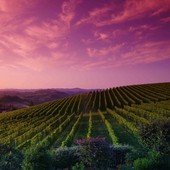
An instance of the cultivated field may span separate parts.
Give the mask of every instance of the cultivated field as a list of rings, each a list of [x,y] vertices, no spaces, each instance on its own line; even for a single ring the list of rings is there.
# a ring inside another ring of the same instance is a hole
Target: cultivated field
[[[22,151],[25,151],[31,147],[38,145],[40,145],[48,149],[55,148],[61,146],[69,146],[73,145],[75,140],[77,139],[89,137],[104,137],[109,142],[115,144],[127,144],[135,147],[136,148],[140,147],[139,136],[138,130],[139,126],[148,124],[154,120],[166,120],[170,119],[170,83],[162,83],[160,84],[150,84],[142,85],[126,86],[91,92],[65,98],[24,109],[22,109],[6,113],[2,113],[0,116],[0,143],[12,145]]]

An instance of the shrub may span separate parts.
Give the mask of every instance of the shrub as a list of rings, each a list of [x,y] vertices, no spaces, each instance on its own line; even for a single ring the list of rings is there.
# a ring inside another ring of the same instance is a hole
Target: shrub
[[[152,169],[156,170],[158,166],[160,157],[161,157],[159,153],[153,152],[149,152],[147,156],[143,158],[138,158],[138,159],[134,161],[134,168],[138,170],[154,170]]]
[[[159,170],[170,169],[170,158],[169,154],[162,153],[157,151],[142,147],[143,148],[138,148],[136,151],[136,149],[126,155],[126,165],[130,166],[131,167],[135,166],[135,169],[140,170],[150,170],[154,169],[155,170]]]
[[[67,168],[76,170],[77,169],[82,169],[82,170],[86,167],[95,169],[106,169],[114,167],[118,167],[116,166],[125,162],[125,156],[131,149],[127,146],[112,146],[107,143],[104,138],[88,138],[86,139],[81,139],[76,141],[77,146],[69,147],[62,147],[55,150],[51,153],[47,150],[41,146],[36,147],[31,149],[26,152],[24,156],[24,161],[22,153],[15,149],[8,147],[4,145],[0,145],[0,169],[5,170],[43,170],[62,169]]]
[[[88,138],[86,139],[81,139],[76,141],[76,145],[77,144],[80,146],[82,146],[83,151],[81,155],[81,161],[88,167],[94,167],[98,169],[100,168],[104,169],[110,167],[115,167],[119,164],[124,163],[126,153],[130,152],[131,148],[127,146],[112,146],[108,143],[106,141],[104,138]]]
[[[98,168],[105,167],[109,167],[113,166],[114,162],[115,154],[110,146],[105,140],[104,138],[89,138],[85,139],[81,139],[74,142],[80,146],[82,146],[83,150],[81,155],[81,159],[87,167],[94,167]]]
[[[132,150],[132,147],[131,147],[127,145],[128,146],[124,145],[126,146],[119,145],[115,146],[112,146],[112,149],[115,154],[114,162],[115,161],[114,163],[115,165],[124,164],[126,160],[126,156],[129,152],[130,154]]]
[[[141,126],[139,130],[139,133],[141,137],[143,144],[147,147],[159,152],[164,153],[169,153],[170,151],[170,135],[169,137],[170,131],[170,121],[168,120],[158,120],[160,121],[155,121],[147,125]]]
[[[77,146],[69,147],[60,147],[53,151],[53,156],[54,168],[57,169],[61,168],[62,169],[66,168],[79,169],[89,168],[98,169],[105,169],[115,167],[119,164],[124,163],[126,153],[130,152],[131,148],[127,146],[112,146],[107,143],[104,138],[88,138],[84,139],[76,140],[75,142]]]
[[[52,157],[50,153],[45,149],[41,147],[35,147],[37,148],[32,148],[28,151],[26,152],[24,162],[23,160],[23,164],[22,166],[24,170],[51,170],[52,168]]]
[[[77,146],[72,146],[74,147],[61,147],[56,149],[53,153],[54,159],[53,158],[54,163],[54,167],[57,169],[58,168],[70,168],[76,164],[78,162],[80,162],[81,148]]]
[[[9,146],[0,144],[0,169],[3,170],[21,170],[21,166],[23,159],[23,155],[20,151]]]
[[[126,163],[131,166],[133,165],[133,163],[136,159],[145,157],[148,153],[149,150],[144,147],[141,147],[137,149],[134,148],[130,151],[132,152],[127,153],[126,158]]]
[[[82,163],[84,162],[79,162],[81,163],[76,163],[75,166],[72,167],[72,170],[84,170],[85,168],[84,164]]]

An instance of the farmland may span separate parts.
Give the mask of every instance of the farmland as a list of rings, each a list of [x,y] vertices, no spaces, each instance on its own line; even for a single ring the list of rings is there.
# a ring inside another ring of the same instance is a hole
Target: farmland
[[[9,145],[16,148],[24,153],[31,148],[37,146],[41,146],[48,150],[60,147],[71,147],[77,139],[95,137],[105,138],[110,143],[114,145],[118,144],[125,145],[129,145],[135,148],[140,148],[141,144],[140,142],[139,127],[150,124],[154,120],[160,121],[161,120],[170,120],[170,83],[162,83],[160,84],[154,84],[138,85],[117,87],[99,91],[94,91],[64,98],[54,101],[6,113],[2,113],[0,116],[0,143],[2,144]]]

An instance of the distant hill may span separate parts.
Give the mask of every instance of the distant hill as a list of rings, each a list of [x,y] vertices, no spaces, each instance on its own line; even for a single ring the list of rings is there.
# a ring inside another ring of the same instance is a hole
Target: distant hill
[[[61,92],[56,90],[50,89],[45,89],[43,90],[39,90],[29,93],[31,92],[26,92],[20,95],[27,100],[32,102],[33,105],[38,104],[40,104],[46,102],[55,100],[61,98],[69,96],[70,95],[64,92]]]
[[[5,95],[6,96],[1,96],[0,99],[0,112],[15,110],[21,108],[30,106],[30,101],[27,100],[17,96],[13,96]]]
[[[59,88],[61,89],[30,89],[32,90],[26,89],[8,89],[6,90],[0,89],[0,112],[5,111],[9,111],[25,107],[33,106],[34,105],[43,103],[51,101],[65,97],[72,95],[78,94],[90,91],[90,90],[83,89],[77,88],[69,89],[65,89]]]
[[[22,102],[26,101],[17,96],[2,96],[4,97],[0,97],[0,101],[1,103],[5,103],[12,102],[10,103],[15,102],[13,103],[18,102]]]
[[[74,88],[70,88],[72,89],[66,88],[57,88],[59,89],[54,89],[61,92],[64,92],[71,95],[76,94],[78,94],[92,91],[96,90],[100,90],[98,89],[88,89]]]

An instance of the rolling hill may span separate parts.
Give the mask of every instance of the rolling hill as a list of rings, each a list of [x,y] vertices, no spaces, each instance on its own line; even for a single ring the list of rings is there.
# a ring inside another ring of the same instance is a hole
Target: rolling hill
[[[161,83],[159,84],[153,84],[137,85],[117,87],[104,90],[98,90],[71,96],[42,104],[6,113],[2,113],[0,116],[0,143],[12,145],[21,150],[24,151],[37,145],[41,145],[46,149],[55,148],[61,146],[69,146],[73,145],[75,140],[77,139],[89,137],[105,137],[110,143],[117,144],[127,144],[137,148],[140,146],[138,128],[139,126],[148,124],[154,120],[170,120],[170,83]]]
[[[30,90],[12,89],[8,89],[0,90],[0,112],[5,112],[14,110],[18,109],[35,105],[51,101],[59,99],[65,97],[81,93],[91,91],[87,89],[74,88],[72,89],[40,89]]]

